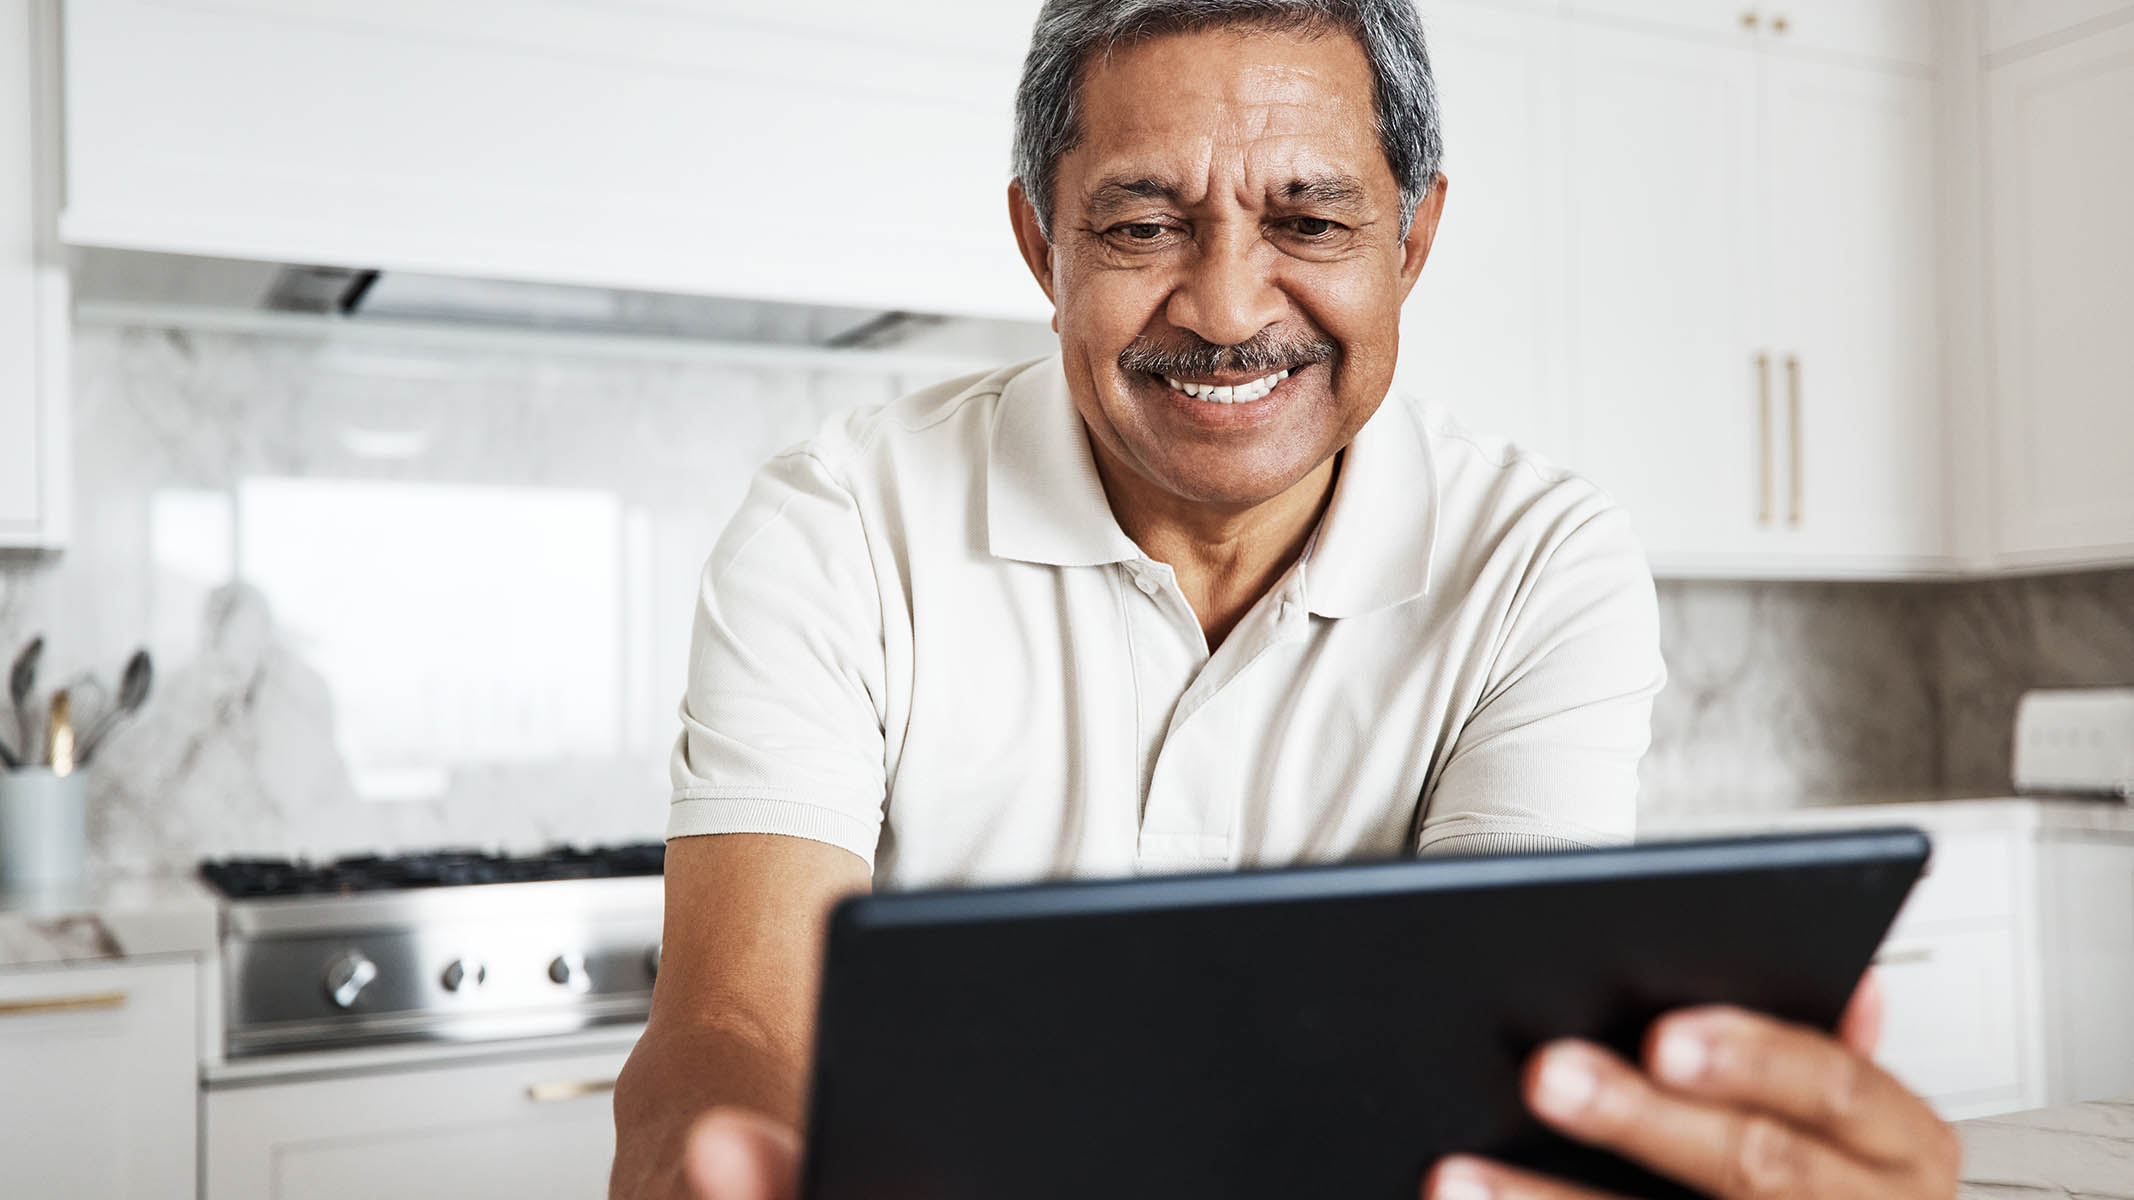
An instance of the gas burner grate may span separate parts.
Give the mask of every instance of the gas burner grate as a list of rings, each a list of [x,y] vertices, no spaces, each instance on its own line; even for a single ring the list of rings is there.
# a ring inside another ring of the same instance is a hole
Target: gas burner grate
[[[468,849],[450,849],[418,854],[389,856],[355,855],[320,863],[305,860],[237,858],[202,862],[200,876],[225,896],[235,899],[271,897],[333,895],[404,889],[662,874],[664,843],[637,843],[619,846],[584,849],[561,845],[531,856],[509,856]]]

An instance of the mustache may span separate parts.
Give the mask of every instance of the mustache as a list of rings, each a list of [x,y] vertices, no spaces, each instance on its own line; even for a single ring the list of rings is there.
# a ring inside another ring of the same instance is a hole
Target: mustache
[[[1287,333],[1265,330],[1244,342],[1223,346],[1192,336],[1192,344],[1181,348],[1161,345],[1139,337],[1118,356],[1120,369],[1174,377],[1201,376],[1240,372],[1265,375],[1296,366],[1333,361],[1341,355],[1339,345],[1323,334]]]

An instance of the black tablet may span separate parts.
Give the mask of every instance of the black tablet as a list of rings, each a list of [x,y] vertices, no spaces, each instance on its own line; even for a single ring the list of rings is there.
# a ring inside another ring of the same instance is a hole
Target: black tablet
[[[1300,1200],[1414,1200],[1427,1167],[1447,1152],[1471,1151],[1641,1197],[1691,1194],[1626,1163],[1550,1134],[1526,1112],[1518,1093],[1521,1065],[1540,1043],[1563,1035],[1594,1039],[1634,1058],[1646,1028],[1663,1011],[1708,1002],[1734,1003],[1830,1030],[1925,862],[1929,841],[1915,829],[1883,829],[1580,851],[860,897],[841,904],[832,917],[819,1013],[803,1196],[810,1200]]]

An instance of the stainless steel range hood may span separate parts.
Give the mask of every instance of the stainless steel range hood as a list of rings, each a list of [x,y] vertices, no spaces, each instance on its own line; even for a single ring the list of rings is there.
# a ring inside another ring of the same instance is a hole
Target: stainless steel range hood
[[[84,314],[111,322],[128,320],[185,322],[218,313],[226,325],[233,314],[263,314],[331,321],[349,327],[369,326],[654,339],[740,346],[833,350],[897,350],[1003,359],[1049,353],[1055,344],[1049,332],[1035,323],[941,316],[893,310],[844,308],[722,297],[676,295],[540,283],[495,281],[328,266],[295,265],[79,247],[72,260],[76,304]]]

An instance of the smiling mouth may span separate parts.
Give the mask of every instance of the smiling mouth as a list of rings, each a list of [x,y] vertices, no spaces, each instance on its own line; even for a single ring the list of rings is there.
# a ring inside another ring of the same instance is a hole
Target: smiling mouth
[[[1174,390],[1203,402],[1222,404],[1251,403],[1265,398],[1297,368],[1289,368],[1252,380],[1233,384],[1199,383],[1168,376],[1157,376],[1168,386]]]

